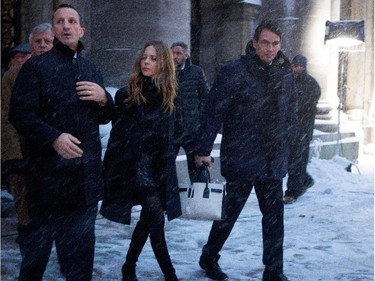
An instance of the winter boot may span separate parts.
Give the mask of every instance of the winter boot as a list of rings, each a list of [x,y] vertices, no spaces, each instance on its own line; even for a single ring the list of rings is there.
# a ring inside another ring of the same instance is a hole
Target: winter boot
[[[263,272],[263,276],[262,281],[288,281],[288,278],[282,273],[276,273],[270,272],[266,270]]]
[[[228,278],[227,274],[224,273],[220,267],[218,263],[220,256],[219,254],[213,255],[215,256],[210,255],[208,251],[203,248],[201,258],[200,256],[199,264],[202,269],[205,270],[206,276],[211,279],[216,280],[227,280]]]
[[[135,270],[135,264],[131,265],[128,265],[126,261],[122,267],[122,271],[123,281],[137,281],[136,273]]]
[[[178,281],[178,277],[174,274],[172,275],[165,275],[165,281]]]

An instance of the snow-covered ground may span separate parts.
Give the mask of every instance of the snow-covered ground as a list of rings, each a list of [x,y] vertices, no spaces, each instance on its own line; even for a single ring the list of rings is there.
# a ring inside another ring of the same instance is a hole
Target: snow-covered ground
[[[361,155],[357,165],[352,167],[352,173],[345,171],[347,162],[341,158],[326,160],[313,158],[308,167],[309,172],[315,178],[315,185],[293,204],[285,206],[284,270],[289,279],[295,281],[330,281],[334,280],[345,281],[374,281],[374,156]],[[253,191],[233,231],[221,253],[220,265],[229,276],[229,280],[260,280],[263,269],[262,259],[261,217],[256,197]],[[177,219],[166,223],[166,234],[171,256],[180,280],[186,281],[199,280],[208,280],[198,265],[198,261],[202,247],[205,243],[211,226],[211,222]],[[111,222],[99,216],[96,223],[96,231],[97,239],[93,281],[113,280],[121,280],[121,268],[129,243],[132,231],[139,215],[139,208],[135,208],[133,214],[133,225],[127,226]],[[5,281],[16,280],[20,261],[20,257],[14,233],[9,235],[9,230],[7,235],[2,234],[1,257],[1,280]],[[164,280],[148,241],[138,261],[137,272],[139,281]],[[55,252],[53,251],[44,279],[49,281],[64,280],[60,274]],[[12,218],[4,218],[2,225]]]
[[[285,206],[284,270],[290,281],[374,281],[374,166],[375,162],[374,147],[370,148],[371,154],[360,154],[357,164],[352,166],[352,173],[345,170],[349,162],[343,158],[336,157],[329,160],[313,158],[308,166],[308,170],[315,180],[315,185],[293,204]],[[229,281],[261,280],[263,268],[262,253],[261,216],[255,194],[253,191],[221,253],[220,265],[229,276]],[[208,281],[198,264],[201,248],[205,244],[212,222],[177,219],[166,223],[165,229],[171,257],[181,281]],[[139,208],[135,206],[133,214],[133,223],[129,226],[113,223],[98,215],[96,223],[96,233],[97,239],[93,281],[121,280],[121,269],[130,241],[132,231],[139,216]],[[20,261],[19,246],[15,243],[16,233],[16,220],[15,215],[2,219],[1,260],[1,281],[13,281],[17,279]],[[138,281],[164,281],[148,240],[137,265]],[[43,281],[61,281],[65,279],[60,274],[55,251],[53,250]],[[101,126],[103,144],[107,142],[110,125]],[[107,88],[113,96],[116,88]],[[183,161],[184,157],[180,155],[176,161]],[[369,152],[367,148],[361,147],[361,151]],[[184,173],[183,168],[178,174]],[[7,197],[3,192],[2,197]],[[9,201],[8,206],[13,205]]]

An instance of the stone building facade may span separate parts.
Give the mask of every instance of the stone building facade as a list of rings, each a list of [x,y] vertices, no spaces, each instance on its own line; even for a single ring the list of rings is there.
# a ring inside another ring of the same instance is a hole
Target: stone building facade
[[[2,4],[2,48],[9,47],[4,45],[18,43],[27,41],[29,31],[36,24],[51,20],[52,10],[60,3],[72,4],[79,10],[86,32],[83,41],[86,47],[84,55],[92,59],[101,69],[107,86],[120,87],[125,85],[137,52],[147,40],[160,39],[170,44],[176,41],[185,41],[190,45],[193,62],[200,64],[205,70],[209,83],[212,84],[214,77],[222,65],[229,60],[237,58],[244,53],[246,44],[251,37],[256,26],[263,19],[268,18],[278,20],[282,25],[285,33],[282,42],[283,50],[289,58],[299,53],[306,55],[309,61],[308,70],[318,81],[322,88],[322,101],[327,102],[331,108],[337,105],[339,55],[337,50],[324,44],[325,24],[326,20],[365,19],[365,42],[360,52],[349,53],[347,61],[345,110],[349,113],[359,111],[364,130],[364,142],[374,142],[374,0],[284,0],[280,1],[266,0],[161,0],[156,1],[142,0],[115,0],[111,1],[85,0],[4,0]],[[10,37],[3,23],[10,14],[13,18],[13,43]],[[12,6],[13,11],[7,14],[7,4]]]

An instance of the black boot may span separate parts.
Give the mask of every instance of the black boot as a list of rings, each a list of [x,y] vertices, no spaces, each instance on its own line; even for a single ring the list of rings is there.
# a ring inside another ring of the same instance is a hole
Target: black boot
[[[122,267],[122,271],[123,281],[137,281],[137,279],[135,269],[135,264],[133,265],[129,265],[125,262],[123,266]]]
[[[282,273],[276,273],[270,272],[266,270],[263,272],[263,276],[262,281],[288,281],[288,278]]]
[[[178,281],[178,279],[176,275],[174,274],[172,275],[167,275],[169,276],[165,275],[165,281]]]
[[[218,254],[214,255],[214,256],[210,255],[208,251],[204,249],[203,248],[202,253],[199,262],[200,267],[205,271],[207,277],[214,280],[227,280],[228,278],[227,274],[224,273],[218,264],[218,259],[219,261],[220,255]]]

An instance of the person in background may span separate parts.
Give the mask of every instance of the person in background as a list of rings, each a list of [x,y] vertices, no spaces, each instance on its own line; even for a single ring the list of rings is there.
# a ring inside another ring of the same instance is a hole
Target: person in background
[[[294,76],[295,83],[298,93],[298,102],[297,115],[298,119],[297,132],[295,140],[291,145],[290,150],[288,164],[288,173],[287,188],[284,197],[284,203],[289,204],[293,203],[296,199],[304,194],[309,187],[313,186],[314,182],[313,178],[307,173],[307,167],[309,159],[309,147],[313,134],[315,117],[317,110],[317,105],[321,94],[321,90],[318,83],[307,71],[307,58],[299,53],[292,60],[292,69]]]
[[[29,219],[27,213],[27,205],[25,199],[25,189],[22,169],[23,163],[19,135],[12,125],[9,123],[8,118],[11,95],[16,78],[23,64],[17,64],[7,71],[2,79],[1,110],[1,144],[2,180],[6,179],[9,189],[12,193],[18,218],[19,226],[19,230],[28,223]],[[34,27],[29,36],[29,40],[31,47],[31,56],[37,56],[49,50],[53,47],[53,40],[52,25],[49,23],[43,23]]]
[[[174,42],[171,46],[173,53],[174,62],[176,67],[176,73],[178,84],[177,96],[175,100],[176,111],[175,134],[175,151],[177,156],[181,147],[184,149],[187,159],[187,164],[190,181],[198,180],[199,174],[197,171],[194,158],[194,149],[193,144],[199,125],[202,102],[208,93],[209,89],[203,69],[199,66],[191,64],[187,44],[180,41],[178,42]]]
[[[5,68],[2,68],[2,78],[4,75],[7,71],[15,66],[22,66],[24,62],[30,58],[31,56],[31,48],[30,44],[22,43],[14,47],[9,50],[8,55],[6,66]]]
[[[31,51],[32,56],[35,56],[40,55],[50,50],[53,46],[54,34],[53,36],[52,29],[52,25],[49,23],[41,23],[33,28],[33,29],[29,36],[29,41],[31,45],[32,50]]]
[[[176,79],[172,51],[167,45],[160,41],[150,41],[144,45],[133,66],[132,73],[126,88],[122,88],[115,94],[115,102],[117,110],[104,159],[103,166],[106,186],[100,213],[108,219],[119,223],[130,224],[131,220],[131,210],[133,205],[141,205],[140,218],[134,229],[125,262],[122,267],[123,281],[136,281],[136,263],[146,242],[149,237],[157,261],[164,275],[166,281],[174,281],[178,280],[170,258],[164,231],[165,218],[164,211],[166,211],[169,221],[181,215],[181,211],[174,150],[174,99],[176,95]]]
[[[62,4],[57,7],[52,16],[52,28],[55,38],[53,49],[41,55],[30,58],[22,67],[17,77],[10,102],[9,121],[16,129],[22,138],[21,144],[25,162],[24,170],[27,202],[30,221],[20,235],[20,246],[23,250],[19,277],[19,281],[31,280],[35,281],[42,280],[54,242],[56,247],[59,262],[67,281],[88,281],[92,279],[95,241],[95,223],[98,207],[98,201],[102,199],[103,180],[101,165],[101,146],[98,125],[110,122],[113,112],[113,101],[111,95],[104,90],[102,77],[99,71],[92,63],[80,56],[83,46],[80,40],[86,31],[81,25],[78,11],[72,5]]]
[[[226,194],[223,205],[226,218],[221,221],[214,221],[207,242],[203,247],[199,263],[200,267],[205,270],[206,276],[214,280],[225,280],[229,277],[222,270],[218,263],[220,252],[245,204],[254,187],[262,215],[263,261],[265,266],[262,281],[283,281],[288,280],[283,272],[284,209],[282,184],[286,171],[289,144],[294,136],[296,117],[296,94],[289,61],[281,51],[281,30],[275,21],[264,21],[256,28],[253,39],[246,48],[246,55],[237,60],[230,62],[223,67],[216,78],[203,108],[200,128],[196,145],[196,165],[212,164],[210,155],[215,138],[222,124],[223,128],[222,139],[220,151],[221,171],[226,180]]]

